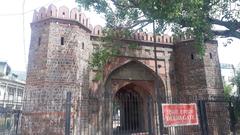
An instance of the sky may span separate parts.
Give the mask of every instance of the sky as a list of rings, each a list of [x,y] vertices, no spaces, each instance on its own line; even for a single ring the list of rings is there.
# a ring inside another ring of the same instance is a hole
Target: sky
[[[7,61],[13,70],[22,71],[26,71],[28,53],[30,42],[31,31],[30,26],[31,20],[32,22],[33,11],[41,8],[39,7],[45,6],[46,8],[52,3],[58,7],[65,5],[70,9],[78,6],[74,1],[76,0],[25,0],[24,12],[24,16],[22,15],[23,11],[23,4],[24,0],[6,0],[0,4],[0,35],[1,39],[0,48],[0,61]],[[234,39],[232,43],[225,48],[223,42],[226,42],[226,39],[218,39],[219,43],[219,49],[218,47],[219,54],[219,58],[221,63],[227,63],[237,65],[240,61],[240,39]],[[87,17],[90,17],[90,21],[93,26],[99,24],[104,26],[105,23],[103,15],[100,15],[93,12],[89,12],[83,11]]]

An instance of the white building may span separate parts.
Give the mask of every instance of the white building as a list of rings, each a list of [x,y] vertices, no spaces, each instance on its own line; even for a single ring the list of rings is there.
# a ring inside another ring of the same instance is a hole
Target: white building
[[[11,74],[11,69],[9,65],[5,62],[0,62],[0,108],[6,108],[14,110],[21,110],[22,108],[22,101],[24,93],[25,86],[25,82],[21,81],[17,79],[17,75],[13,74]]]

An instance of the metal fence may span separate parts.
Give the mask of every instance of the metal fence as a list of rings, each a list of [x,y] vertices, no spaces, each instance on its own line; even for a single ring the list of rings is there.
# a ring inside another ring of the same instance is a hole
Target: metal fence
[[[25,135],[37,134],[41,135],[53,135],[57,134],[68,135],[211,135],[216,133],[226,135],[230,133],[231,122],[229,112],[229,103],[225,99],[208,97],[205,96],[201,97],[175,97],[177,98],[169,97],[170,98],[161,97],[161,103],[197,103],[198,107],[199,121],[199,125],[192,126],[170,127],[164,127],[160,117],[162,117],[161,113],[157,99],[153,99],[149,96],[143,97],[133,91],[129,91],[124,93],[117,93],[114,98],[101,98],[79,99],[75,99],[71,98],[71,95],[64,99],[58,100],[47,99],[45,100],[26,100],[22,101],[23,105],[23,110],[17,110],[9,108],[0,107],[0,135],[14,135],[18,134]]]
[[[3,135],[14,135],[18,134],[19,127],[18,126],[20,125],[20,121],[18,120],[20,120],[21,110],[17,110],[10,108],[6,108],[2,106],[1,108],[0,106],[0,134]]]

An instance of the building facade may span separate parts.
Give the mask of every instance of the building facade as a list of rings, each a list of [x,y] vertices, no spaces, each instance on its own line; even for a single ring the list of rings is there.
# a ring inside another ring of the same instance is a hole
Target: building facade
[[[18,76],[14,74],[12,74],[10,66],[6,63],[8,62],[0,62],[0,72],[2,76],[0,78],[0,107],[7,109],[14,110],[21,110],[22,108],[22,101],[25,89],[25,82],[21,81],[16,78]]]
[[[0,62],[0,134],[14,134],[19,130],[20,124],[20,114],[22,110],[23,106],[23,98],[25,90],[25,82],[18,79],[16,74],[12,73],[10,66],[5,62]]]
[[[98,71],[90,68],[89,62],[95,49],[109,47],[99,38],[103,36],[103,28],[99,25],[94,27],[90,24],[89,20],[83,13],[79,13],[77,9],[70,10],[64,6],[57,8],[51,4],[47,9],[43,6],[39,11],[35,11],[31,25],[32,30],[28,64],[25,99],[31,102],[24,106],[23,126],[22,131],[25,135],[44,135],[42,134],[57,135],[64,134],[65,109],[63,103],[65,101],[67,92],[72,92],[72,102],[77,104],[72,106],[71,120],[71,132],[74,134],[89,134],[110,135],[119,130],[130,131],[134,133],[141,132],[145,132],[150,124],[154,128],[153,132],[159,131],[157,121],[158,115],[157,104],[153,104],[150,115],[146,113],[149,109],[147,103],[148,99],[170,103],[174,101],[167,97],[173,97],[186,102],[196,102],[193,98],[186,99],[186,97],[198,97],[204,99],[211,95],[219,96],[223,96],[223,87],[221,77],[216,41],[209,41],[204,44],[205,54],[201,57],[194,45],[194,41],[190,37],[174,42],[172,37],[165,35],[160,35],[156,36],[156,43],[153,42],[153,35],[142,32],[138,33],[133,33],[131,37],[122,39],[120,43],[119,54],[113,58],[104,66],[102,80],[96,80],[95,77]],[[211,133],[219,134],[228,132],[227,121],[224,116],[221,120],[226,121],[217,124],[214,116],[209,124],[211,128]],[[128,104],[124,102],[127,97],[131,97],[134,103]],[[189,134],[200,134],[200,132],[193,129],[189,129]],[[157,65],[155,65],[154,46],[156,46]],[[128,128],[127,123],[134,123],[135,127]],[[132,43],[137,44],[136,48],[129,47]],[[125,113],[132,108],[136,108],[137,111],[132,111]],[[151,116],[152,120],[148,123],[147,116]],[[224,111],[220,106],[217,111]],[[159,132],[171,132],[168,130]],[[225,116],[225,112],[221,114]]]
[[[23,104],[22,99],[23,101],[23,96],[25,88],[25,83],[20,81],[12,80],[4,78],[0,78],[0,105],[1,107],[10,109],[15,110],[22,110],[22,106]]]

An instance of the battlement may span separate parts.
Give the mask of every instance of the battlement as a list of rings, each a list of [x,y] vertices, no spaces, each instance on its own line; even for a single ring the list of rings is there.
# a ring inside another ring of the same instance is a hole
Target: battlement
[[[62,6],[58,8],[54,5],[53,4],[49,5],[47,9],[44,7],[40,8],[39,12],[35,10],[33,15],[33,19],[32,21],[33,23],[36,22],[49,18],[57,18],[67,20],[73,20],[78,22],[90,30],[91,30],[91,35],[94,36],[99,37],[104,36],[103,33],[103,27],[99,25],[93,26],[90,22],[90,18],[86,17],[86,15],[78,10],[77,8],[70,9],[65,6]],[[173,37],[165,34],[161,35],[157,35],[156,37],[156,41],[157,43],[166,44],[173,44],[174,41],[182,41],[192,39],[192,36],[186,36],[188,35],[181,36],[176,39],[173,39]],[[137,33],[133,33],[131,37],[127,38],[129,39],[142,42],[154,42],[154,38],[152,33],[140,32],[135,32]]]
[[[68,20],[72,20],[77,21],[83,25],[84,26],[88,28],[92,31],[95,29],[90,23],[90,19],[86,17],[87,16],[83,13],[79,12],[77,8],[70,9],[65,6],[62,6],[58,8],[54,5],[53,4],[49,5],[47,9],[44,7],[40,8],[40,10],[38,11],[35,10],[33,15],[33,19],[32,21],[33,23],[36,22],[43,20],[47,18],[56,18]]]

